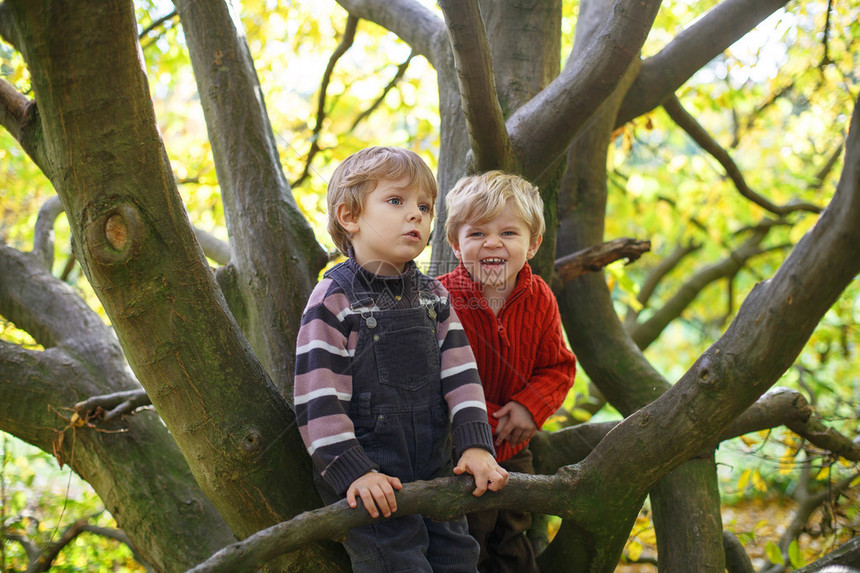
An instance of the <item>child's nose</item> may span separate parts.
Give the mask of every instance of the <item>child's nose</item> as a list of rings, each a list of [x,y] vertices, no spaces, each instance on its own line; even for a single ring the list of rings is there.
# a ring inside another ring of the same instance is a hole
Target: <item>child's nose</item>
[[[422,212],[420,208],[417,206],[410,210],[409,216],[409,220],[416,221],[420,222],[423,218],[424,213]]]
[[[484,246],[492,248],[498,247],[500,244],[499,238],[493,235],[487,235],[484,242]]]

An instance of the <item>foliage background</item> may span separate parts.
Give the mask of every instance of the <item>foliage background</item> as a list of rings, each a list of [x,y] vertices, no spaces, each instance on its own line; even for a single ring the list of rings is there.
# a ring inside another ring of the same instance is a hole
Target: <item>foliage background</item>
[[[416,150],[435,170],[439,139],[435,75],[431,67],[392,34],[366,21],[360,21],[355,43],[338,62],[327,89],[322,120],[317,113],[322,73],[341,38],[347,14],[332,1],[292,2],[249,0],[242,2],[241,13],[285,169],[297,201],[324,247],[334,249],[325,231],[324,192],[329,175],[340,160],[368,144],[398,145]],[[860,68],[860,4],[853,0],[833,0],[828,20],[827,2],[793,2],[704,68],[677,93],[687,109],[730,152],[750,186],[780,205],[793,198],[825,205],[839,172],[838,166],[818,181],[812,158],[839,154],[837,132],[846,133]],[[619,314],[639,306],[635,299],[648,271],[679,244],[698,244],[701,248],[670,275],[653,297],[665,300],[706,261],[720,260],[730,252],[734,235],[761,222],[769,214],[739,195],[719,164],[699,148],[660,108],[619,129],[610,158],[610,203],[605,236],[650,239],[653,251],[629,267],[614,263],[608,271]],[[192,223],[227,241],[224,215],[203,116],[178,20],[175,16],[150,29],[150,25],[173,10],[170,2],[137,0],[143,54],[161,132]],[[773,510],[791,498],[807,476],[821,488],[859,468],[802,449],[790,432],[779,429],[725,443],[718,452],[727,523],[742,514],[768,515],[762,500]],[[860,288],[855,280],[829,312],[794,365],[778,384],[803,390],[821,416],[846,435],[857,435],[860,398],[860,363],[857,359]],[[8,530],[35,527],[41,539],[51,538],[63,524],[104,510],[88,485],[58,468],[52,457],[3,434],[2,439],[2,521]],[[667,379],[676,380],[726,327],[736,309],[755,283],[773,274],[788,252],[778,247],[758,257],[731,280],[712,285],[644,353]],[[49,183],[6,132],[0,134],[0,239],[24,251],[31,248],[37,209],[54,193]],[[126,546],[94,536],[80,537],[55,568],[66,571],[97,562],[121,569],[136,567]],[[800,543],[805,562],[860,529],[855,486],[852,503],[828,509],[818,518],[820,538]],[[674,0],[664,2],[642,56],[652,55],[713,2]],[[55,275],[63,276],[98,310],[100,305],[70,257],[68,226],[61,216],[56,229]],[[815,221],[814,215],[795,213],[771,235],[773,244],[796,242]],[[26,94],[28,81],[22,61],[6,46],[0,45],[0,74]],[[646,556],[653,540],[646,507],[628,545],[627,557]],[[570,52],[578,2],[564,2],[563,56]],[[766,545],[761,520],[753,520],[744,539],[749,547]],[[582,371],[567,403],[571,411],[587,393],[587,377]],[[5,543],[2,567],[20,569],[18,544]],[[0,338],[20,342],[23,334],[0,316]],[[305,160],[313,142],[320,147],[304,179]],[[409,67],[393,89],[383,92],[406,60]],[[597,414],[599,419],[618,419],[617,413],[607,406]],[[111,517],[101,512],[98,523],[108,525]]]

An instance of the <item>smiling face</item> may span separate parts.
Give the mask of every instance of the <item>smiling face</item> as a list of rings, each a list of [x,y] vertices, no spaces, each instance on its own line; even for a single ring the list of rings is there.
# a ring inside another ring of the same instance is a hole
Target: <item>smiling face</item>
[[[419,255],[427,245],[432,219],[433,202],[430,194],[419,185],[410,182],[409,178],[404,177],[396,180],[382,179],[378,181],[375,188],[365,196],[360,214],[356,217],[344,203],[337,206],[337,218],[345,230],[349,233],[356,260],[362,267],[374,273],[384,275],[395,275],[403,272],[405,265]]]
[[[485,223],[475,224],[463,223],[457,234],[457,243],[452,245],[455,254],[469,272],[474,280],[482,285],[484,297],[491,302],[503,302],[512,291],[516,283],[516,277],[526,262],[534,256],[542,240],[541,234],[533,239],[528,228],[508,199],[504,208],[497,217]]]

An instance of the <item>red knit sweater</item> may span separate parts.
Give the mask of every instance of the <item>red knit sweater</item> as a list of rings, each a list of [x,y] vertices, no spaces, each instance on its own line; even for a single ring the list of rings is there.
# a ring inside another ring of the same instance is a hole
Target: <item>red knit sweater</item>
[[[527,262],[518,275],[517,284],[496,316],[482,295],[482,285],[472,281],[467,269],[461,264],[453,271],[438,278],[450,293],[452,304],[466,332],[476,358],[479,374],[483,385],[491,427],[495,433],[499,421],[491,415],[511,400],[518,402],[530,411],[538,428],[560,407],[573,383],[576,366],[575,358],[564,342],[557,302],[548,285],[538,275],[533,275]],[[508,459],[524,448],[526,443],[514,447],[507,441],[496,447],[498,462]]]

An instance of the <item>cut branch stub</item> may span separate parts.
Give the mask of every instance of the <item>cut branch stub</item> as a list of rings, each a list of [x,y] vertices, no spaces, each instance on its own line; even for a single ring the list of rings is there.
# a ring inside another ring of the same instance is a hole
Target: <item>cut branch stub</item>
[[[113,201],[113,205],[91,218],[86,227],[86,234],[87,244],[96,260],[103,264],[110,265],[126,262],[139,252],[145,235],[145,228],[138,209],[136,205],[128,201],[120,199]]]

